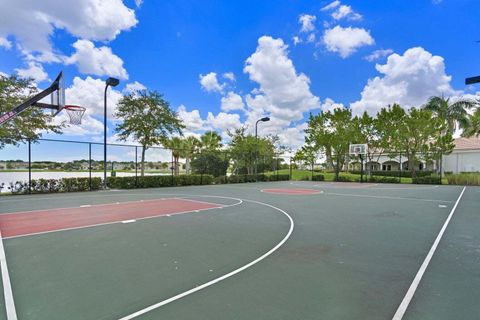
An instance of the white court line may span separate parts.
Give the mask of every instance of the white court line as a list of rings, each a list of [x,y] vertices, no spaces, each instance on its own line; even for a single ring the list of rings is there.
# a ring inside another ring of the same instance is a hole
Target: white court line
[[[114,221],[84,226],[67,228],[40,232],[25,234],[14,236],[6,237],[2,239],[12,239],[24,237],[33,236],[52,233],[59,232],[75,230],[90,228],[99,226],[103,226],[115,224],[122,223],[122,220],[118,220]],[[186,214],[196,212],[224,208],[228,206],[223,206],[219,204],[219,207],[200,209],[190,210],[188,211],[176,212],[168,214],[162,214],[144,217],[136,218],[136,221],[146,220],[149,219],[165,217],[169,217],[177,215]],[[239,205],[244,201],[234,198],[230,198],[240,201],[230,206]]]
[[[337,193],[325,192],[322,194],[326,195],[343,196],[344,196],[372,198],[382,199],[403,200],[416,201],[437,202],[450,203],[454,201],[445,200],[427,199],[419,198],[399,197],[381,196],[365,195],[359,194]]]
[[[412,299],[419,284],[430,262],[447,227],[467,187],[464,187],[457,200],[435,240],[425,259],[422,264],[408,290],[392,319],[393,320],[401,320],[403,317],[407,309],[409,304]]]
[[[251,200],[243,200],[250,202],[270,207],[280,212],[288,218],[290,222],[290,227],[288,231],[282,240],[270,250],[251,262],[226,274],[203,284],[167,299],[145,308],[126,316],[119,319],[120,320],[129,320],[135,318],[158,308],[182,298],[189,295],[213,285],[217,283],[233,276],[249,268],[263,260],[272,254],[282,246],[289,238],[293,231],[294,227],[294,222],[292,218],[288,213],[281,209],[269,204],[257,201]]]
[[[173,199],[188,201],[205,204],[212,205],[221,206],[218,208],[225,208],[240,204],[244,201],[240,199],[235,199],[240,201],[240,202],[228,205],[204,201],[197,200],[186,198],[180,197],[176,197]],[[212,209],[214,209],[213,207]]]
[[[10,278],[7,265],[6,256],[3,243],[3,239],[0,230],[0,263],[2,279],[5,303],[5,307],[7,316],[7,320],[17,320],[15,305],[11,285]]]

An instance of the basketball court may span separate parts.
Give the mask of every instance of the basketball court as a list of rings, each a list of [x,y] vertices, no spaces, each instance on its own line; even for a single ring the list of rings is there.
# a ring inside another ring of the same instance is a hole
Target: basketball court
[[[480,295],[478,213],[480,189],[475,187],[354,184],[312,182],[273,182],[208,186],[5,197],[0,198],[0,227],[3,242],[1,319],[213,319],[466,319],[475,314]]]

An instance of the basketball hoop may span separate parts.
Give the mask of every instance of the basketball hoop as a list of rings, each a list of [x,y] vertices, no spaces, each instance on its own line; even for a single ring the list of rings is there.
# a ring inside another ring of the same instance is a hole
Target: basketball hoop
[[[75,125],[79,125],[81,124],[81,120],[86,110],[86,108],[80,106],[74,105],[66,105],[63,110],[66,110],[70,120],[70,124]]]

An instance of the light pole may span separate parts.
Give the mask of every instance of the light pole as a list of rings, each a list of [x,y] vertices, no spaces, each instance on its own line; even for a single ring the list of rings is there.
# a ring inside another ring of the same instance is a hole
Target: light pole
[[[119,84],[119,80],[115,78],[110,77],[106,80],[105,84],[106,83],[104,94],[104,183],[104,189],[107,189],[107,90],[109,86],[114,87],[118,85]]]
[[[261,122],[266,122],[270,121],[270,118],[268,117],[264,117],[262,118],[257,120],[255,124],[255,131],[256,147],[255,164],[255,177],[257,181],[257,172],[258,154],[258,133],[257,135],[258,129],[258,123]]]

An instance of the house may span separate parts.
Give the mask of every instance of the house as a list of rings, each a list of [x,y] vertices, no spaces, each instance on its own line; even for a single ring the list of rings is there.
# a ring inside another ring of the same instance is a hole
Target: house
[[[480,137],[472,137],[470,138],[458,138],[454,140],[455,147],[452,153],[443,157],[443,171],[446,172],[458,173],[465,172],[480,172]]]
[[[466,138],[461,137],[454,140],[455,147],[451,154],[443,156],[442,165],[442,171],[455,173],[466,172],[475,172],[480,171],[480,138],[476,137]],[[371,154],[369,158],[364,160],[364,170],[373,171],[408,171],[408,160],[404,154],[383,154],[379,152]],[[437,162],[427,159],[420,154],[415,164],[417,171],[433,171],[437,170]],[[357,160],[352,160],[348,166],[350,170],[360,170],[360,162]]]

